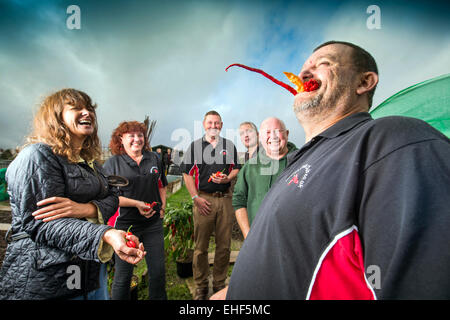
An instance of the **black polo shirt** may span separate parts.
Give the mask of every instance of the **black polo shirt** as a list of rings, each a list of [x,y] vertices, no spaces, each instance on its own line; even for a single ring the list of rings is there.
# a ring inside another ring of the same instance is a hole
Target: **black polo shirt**
[[[230,140],[219,137],[218,142],[215,148],[206,140],[204,136],[200,139],[193,141],[184,155],[181,165],[181,171],[194,177],[196,189],[202,191],[210,193],[218,191],[221,192],[225,192],[230,188],[230,183],[224,184],[218,184],[208,181],[211,175],[219,171],[227,175],[234,169],[239,169],[242,167],[238,162],[238,157],[237,150],[234,145]]]
[[[334,300],[343,297],[342,293],[355,293],[365,289],[365,296],[380,299],[450,299],[450,231],[450,140],[423,121],[405,117],[387,117],[373,120],[368,113],[358,113],[345,118],[315,137],[291,156],[290,162],[265,197],[237,259],[231,276],[227,299],[310,299],[318,288],[326,288]],[[322,282],[332,274],[342,282],[336,286]]]
[[[105,163],[103,167],[107,174],[124,176],[130,181],[128,186],[119,188],[120,195],[125,197],[150,203],[155,201],[160,203],[162,202],[159,191],[159,187],[164,187],[168,184],[161,161],[157,155],[153,152],[144,151],[142,160],[139,165],[126,154],[120,155],[115,155],[109,158]],[[120,207],[119,214],[116,221],[115,228],[125,230],[132,224],[134,230],[139,230],[159,220],[159,214],[155,214],[151,217],[147,218],[141,215],[136,207]],[[159,210],[159,204],[156,208]]]

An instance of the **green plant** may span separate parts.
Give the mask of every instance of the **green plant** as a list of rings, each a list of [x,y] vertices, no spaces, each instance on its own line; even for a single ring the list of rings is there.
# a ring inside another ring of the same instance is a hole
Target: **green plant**
[[[181,201],[178,205],[167,204],[166,211],[164,217],[164,238],[166,250],[170,258],[175,261],[182,262],[187,262],[191,261],[194,242],[194,227],[192,213],[192,201]]]

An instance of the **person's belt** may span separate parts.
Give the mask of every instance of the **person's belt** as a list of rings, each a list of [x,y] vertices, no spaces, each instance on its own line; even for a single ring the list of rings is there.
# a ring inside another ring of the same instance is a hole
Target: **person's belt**
[[[211,193],[202,191],[199,191],[199,194],[204,194],[209,195],[213,197],[219,197],[217,198],[225,197],[229,197],[228,190],[227,192],[223,192],[217,191]]]

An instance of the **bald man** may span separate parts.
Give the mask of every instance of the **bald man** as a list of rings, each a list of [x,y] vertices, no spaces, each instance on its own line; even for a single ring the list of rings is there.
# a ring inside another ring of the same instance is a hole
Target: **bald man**
[[[259,140],[263,149],[258,152],[257,156],[249,160],[243,167],[238,175],[238,179],[233,194],[232,205],[235,210],[236,218],[243,234],[244,238],[246,238],[261,203],[265,195],[287,164],[287,157],[288,153],[296,149],[295,145],[288,141],[289,130],[287,130],[283,121],[274,117],[263,120],[260,126]]]

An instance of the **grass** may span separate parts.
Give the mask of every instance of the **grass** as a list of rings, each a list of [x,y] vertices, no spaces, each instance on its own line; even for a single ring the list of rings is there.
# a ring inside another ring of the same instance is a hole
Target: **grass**
[[[168,196],[167,202],[171,204],[172,205],[178,205],[185,201],[187,201],[191,200],[190,194],[189,193],[185,185],[183,185],[178,191]]]

